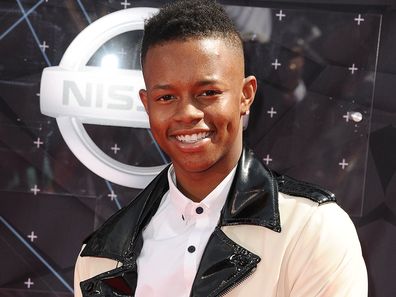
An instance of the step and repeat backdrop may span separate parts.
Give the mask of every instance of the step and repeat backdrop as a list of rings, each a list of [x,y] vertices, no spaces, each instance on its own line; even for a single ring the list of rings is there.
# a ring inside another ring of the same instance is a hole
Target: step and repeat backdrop
[[[169,160],[155,142],[148,127],[147,118],[136,91],[142,86],[139,57],[143,20],[161,6],[161,1],[81,0],[6,0],[0,4],[0,296],[73,296],[73,268],[83,239],[115,212],[130,202],[144,186]],[[244,120],[245,143],[255,151],[270,168],[293,177],[322,185],[335,193],[339,203],[349,214],[357,227],[369,272],[370,296],[396,297],[396,284],[392,280],[396,272],[396,174],[396,100],[392,96],[396,91],[396,65],[391,56],[395,49],[396,14],[385,6],[349,5],[268,4],[264,1],[223,1],[225,8],[238,27],[244,40],[247,74],[254,74],[258,80],[258,93],[249,115]]]

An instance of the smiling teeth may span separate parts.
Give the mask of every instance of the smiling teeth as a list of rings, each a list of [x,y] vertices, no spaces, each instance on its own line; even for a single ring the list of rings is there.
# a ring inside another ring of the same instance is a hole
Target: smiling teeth
[[[176,139],[179,141],[186,143],[194,143],[203,139],[207,137],[211,133],[207,132],[202,132],[200,133],[188,135],[180,135],[176,136]]]

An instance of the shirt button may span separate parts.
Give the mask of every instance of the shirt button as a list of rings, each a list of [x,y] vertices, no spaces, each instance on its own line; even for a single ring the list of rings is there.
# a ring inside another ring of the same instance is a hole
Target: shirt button
[[[202,207],[197,207],[196,210],[197,215],[198,214],[202,214],[204,210]]]
[[[193,253],[194,253],[196,249],[195,246],[192,245],[188,247],[188,252]]]

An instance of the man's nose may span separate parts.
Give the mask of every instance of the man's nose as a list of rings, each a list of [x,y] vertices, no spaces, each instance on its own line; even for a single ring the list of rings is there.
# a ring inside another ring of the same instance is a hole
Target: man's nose
[[[199,104],[195,98],[183,98],[183,99],[179,101],[176,112],[174,116],[174,120],[183,122],[187,123],[194,122],[201,120],[204,116],[204,113]]]

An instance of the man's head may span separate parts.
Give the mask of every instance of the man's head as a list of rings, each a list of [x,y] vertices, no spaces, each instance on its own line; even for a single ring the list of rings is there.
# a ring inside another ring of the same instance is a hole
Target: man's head
[[[209,173],[216,173],[218,178],[227,173],[236,165],[242,150],[242,117],[248,110],[253,100],[256,89],[256,80],[252,76],[245,78],[242,45],[238,34],[222,8],[210,1],[187,1],[169,5],[148,21],[143,43],[142,64],[146,90],[141,90],[139,94],[149,116],[151,130],[157,142],[172,160],[178,181],[204,173],[206,178],[211,178]]]

